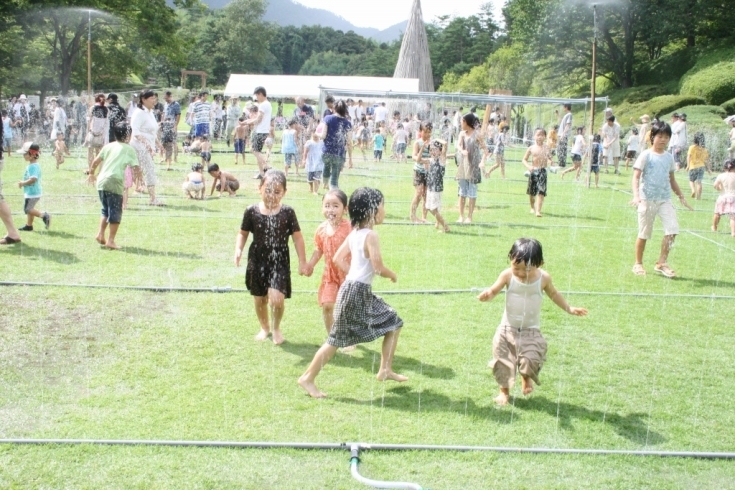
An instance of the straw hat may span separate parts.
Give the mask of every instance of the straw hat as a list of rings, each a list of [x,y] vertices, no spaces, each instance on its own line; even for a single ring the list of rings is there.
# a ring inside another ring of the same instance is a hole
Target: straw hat
[[[644,114],[644,115],[640,117],[640,120],[645,123],[650,122],[650,116],[646,114]]]

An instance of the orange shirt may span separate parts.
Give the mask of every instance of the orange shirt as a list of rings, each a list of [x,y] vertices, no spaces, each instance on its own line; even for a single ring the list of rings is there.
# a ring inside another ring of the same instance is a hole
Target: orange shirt
[[[322,283],[330,283],[340,285],[344,282],[346,274],[343,272],[334,264],[333,259],[337,251],[352,230],[350,222],[343,219],[343,220],[333,234],[329,236],[329,223],[325,221],[316,229],[314,240],[316,248],[323,254],[325,263],[324,271],[322,277]]]

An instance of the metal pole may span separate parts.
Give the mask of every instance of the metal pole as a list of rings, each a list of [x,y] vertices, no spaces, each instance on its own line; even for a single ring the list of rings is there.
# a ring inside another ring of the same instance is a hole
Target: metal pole
[[[588,160],[588,168],[586,185],[589,189],[591,182],[592,150],[592,139],[594,135],[595,102],[596,90],[595,86],[596,78],[596,58],[597,36],[597,5],[593,3],[593,34],[592,57],[591,82],[591,100],[590,123],[590,129],[588,137],[590,142],[588,146],[590,153],[590,157]]]
[[[87,53],[87,97],[91,96],[91,9],[88,12],[88,30]]]

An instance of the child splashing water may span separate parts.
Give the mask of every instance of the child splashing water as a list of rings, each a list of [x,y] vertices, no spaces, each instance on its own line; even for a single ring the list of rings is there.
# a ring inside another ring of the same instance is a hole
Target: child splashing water
[[[323,196],[322,212],[326,220],[317,229],[314,236],[315,250],[307,265],[307,275],[311,275],[315,266],[324,255],[325,265],[318,293],[318,301],[322,308],[324,324],[328,335],[330,333],[334,322],[333,314],[338,292],[345,279],[345,272],[338,268],[334,261],[334,257],[351,231],[350,222],[343,217],[347,207],[348,199],[346,194],[342,190],[336,189],[328,192]]]
[[[713,187],[721,193],[717,199],[713,218],[712,231],[716,232],[720,220],[720,216],[724,214],[729,215],[731,234],[735,238],[735,160],[731,159],[727,159],[724,164],[723,171],[716,179]]]
[[[563,296],[553,285],[551,276],[540,267],[544,264],[541,244],[535,239],[522,238],[515,241],[508,255],[511,262],[511,267],[503,271],[493,285],[478,296],[479,301],[490,301],[506,287],[506,301],[505,312],[493,338],[493,360],[489,363],[501,392],[494,400],[499,406],[509,403],[510,390],[514,384],[517,370],[522,376],[522,394],[527,395],[533,391],[533,382],[540,385],[538,376],[546,357],[547,344],[540,330],[540,314],[544,291],[553,302],[567,313],[577,316],[585,316],[589,312],[584,308],[569,306]]]
[[[336,253],[333,260],[338,267],[348,274],[339,291],[334,312],[334,323],[326,343],[318,350],[306,371],[298,380],[299,385],[312,397],[321,398],[327,396],[315,386],[315,378],[334,355],[338,347],[347,347],[359,343],[370,342],[383,335],[381,362],[377,377],[379,381],[391,380],[403,382],[409,379],[392,371],[392,364],[397,342],[403,322],[392,308],[372,293],[371,285],[374,275],[385,276],[393,282],[397,281],[397,275],[383,264],[378,236],[372,227],[382,223],[385,215],[383,195],[378,189],[360,188],[353,192],[347,205],[353,229]],[[347,258],[352,256],[348,266]]]
[[[542,128],[538,128],[534,134],[535,144],[529,147],[524,156],[522,162],[524,166],[528,169],[528,182],[527,193],[530,199],[531,213],[535,213],[538,218],[542,216],[541,211],[545,197],[547,193],[547,177],[546,166],[551,163],[550,151],[544,144],[546,137],[546,131]],[[529,156],[531,160],[529,164]]]
[[[285,307],[285,299],[291,297],[290,258],[288,240],[291,235],[298,257],[300,274],[306,274],[305,244],[296,215],[292,208],[280,203],[286,192],[287,181],[283,172],[271,169],[267,171],[260,184],[261,203],[249,206],[245,211],[240,231],[237,237],[235,251],[235,266],[240,266],[242,251],[251,232],[253,236],[253,241],[248,251],[246,277],[246,287],[254,298],[255,309],[260,325],[260,331],[255,337],[255,341],[265,341],[272,332],[274,344],[279,345],[284,341],[280,326]],[[272,325],[269,321],[268,305],[271,309],[273,318]]]

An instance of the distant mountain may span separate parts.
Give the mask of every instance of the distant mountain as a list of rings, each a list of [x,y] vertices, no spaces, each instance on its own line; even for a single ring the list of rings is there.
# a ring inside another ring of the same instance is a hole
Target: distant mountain
[[[345,19],[327,10],[310,8],[290,0],[268,0],[268,6],[263,20],[276,23],[281,26],[293,25],[297,27],[305,25],[319,25],[347,32],[351,30],[364,37],[371,38],[379,42],[389,42],[399,39],[406,27],[407,21],[402,22],[382,30],[371,28],[356,27]],[[230,0],[201,0],[212,9],[222,8],[228,4]]]

